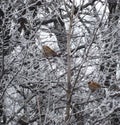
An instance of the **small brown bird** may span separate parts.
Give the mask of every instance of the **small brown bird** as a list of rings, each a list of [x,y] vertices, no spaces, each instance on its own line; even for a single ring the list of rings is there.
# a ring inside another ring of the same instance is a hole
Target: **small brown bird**
[[[43,47],[42,45],[43,53],[45,56],[46,57],[53,57],[58,56],[57,53],[48,46],[44,45]]]
[[[91,91],[92,92],[93,92],[99,89],[100,87],[101,89],[101,85],[98,83],[93,81],[89,81],[88,84],[88,86]]]

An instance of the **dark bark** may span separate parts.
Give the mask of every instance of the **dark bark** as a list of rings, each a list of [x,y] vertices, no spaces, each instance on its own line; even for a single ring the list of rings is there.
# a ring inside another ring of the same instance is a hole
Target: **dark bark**
[[[62,20],[60,17],[57,17],[54,22],[54,30],[53,31],[56,36],[58,44],[59,47],[61,52],[64,53],[66,51],[67,47],[67,36],[64,22]]]
[[[111,124],[109,125],[120,125],[120,108],[116,108],[111,114],[109,117],[110,121]]]
[[[108,16],[109,22],[111,22],[109,21],[113,22],[119,18],[117,14],[116,13],[117,4],[117,0],[107,0],[108,4],[109,14],[109,18]]]
[[[84,125],[84,111],[83,113],[84,106],[80,105],[76,103],[73,108],[74,117],[75,117],[77,125]],[[81,110],[82,110],[82,111],[81,112]]]

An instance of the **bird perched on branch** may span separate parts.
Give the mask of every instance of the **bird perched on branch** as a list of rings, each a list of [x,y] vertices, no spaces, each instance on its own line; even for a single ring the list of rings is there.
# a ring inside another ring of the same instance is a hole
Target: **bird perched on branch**
[[[45,56],[46,57],[53,57],[58,56],[58,54],[48,46],[44,45],[43,47],[42,45],[43,53]]]
[[[102,87],[101,86],[99,83],[93,81],[89,81],[88,84],[88,86],[91,91],[92,92],[94,92]]]
[[[93,81],[89,81],[88,84],[88,86],[91,91],[88,97],[87,102],[88,102],[92,93],[101,88],[101,85],[98,83]]]

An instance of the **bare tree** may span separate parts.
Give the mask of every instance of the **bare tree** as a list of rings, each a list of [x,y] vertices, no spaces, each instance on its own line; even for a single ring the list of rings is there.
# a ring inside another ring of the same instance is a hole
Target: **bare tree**
[[[120,93],[118,73],[119,71],[119,9],[120,11],[119,1],[115,0],[114,2],[109,0],[82,0],[78,2],[77,0],[43,0],[12,0],[6,1],[4,0],[0,2],[0,78],[0,124],[15,125],[59,125],[63,124],[72,125],[87,125],[85,124],[94,125],[109,125],[107,124],[115,125],[119,125],[119,99]],[[97,83],[100,89],[95,89],[94,85],[91,86],[87,83]]]

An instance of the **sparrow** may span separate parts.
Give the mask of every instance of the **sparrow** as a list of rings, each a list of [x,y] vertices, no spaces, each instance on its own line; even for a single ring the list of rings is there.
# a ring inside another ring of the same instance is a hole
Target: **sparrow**
[[[92,92],[94,92],[102,87],[101,86],[99,83],[93,81],[89,81],[88,84],[88,86],[91,91]]]
[[[42,45],[43,53],[45,56],[46,57],[53,57],[58,56],[57,53],[48,46],[44,45],[43,47]]]

